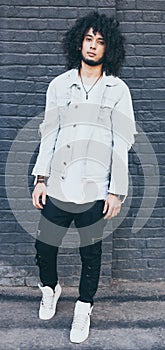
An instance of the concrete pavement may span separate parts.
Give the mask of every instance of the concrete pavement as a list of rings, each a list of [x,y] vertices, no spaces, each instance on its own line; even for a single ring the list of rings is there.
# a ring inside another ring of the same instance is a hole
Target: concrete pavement
[[[91,319],[91,327],[89,339],[81,344],[71,344],[69,341],[69,333],[74,307],[74,303],[78,294],[77,288],[73,287],[63,287],[61,298],[58,303],[57,312],[54,318],[49,321],[42,321],[38,319],[38,309],[40,298],[40,291],[34,287],[0,287],[0,293],[1,297],[0,312],[1,316],[0,321],[0,350],[56,350],[78,350],[76,349],[91,350],[165,350],[165,282],[127,282],[117,281],[106,287],[99,287],[97,294],[95,298],[95,303]]]

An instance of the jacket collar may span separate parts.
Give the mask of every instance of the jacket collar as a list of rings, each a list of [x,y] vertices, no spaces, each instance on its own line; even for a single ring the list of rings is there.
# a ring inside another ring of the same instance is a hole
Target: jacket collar
[[[67,74],[68,82],[68,86],[71,87],[74,85],[80,86],[79,85],[79,80],[78,73],[78,69],[70,69],[72,70],[68,71],[68,76]],[[103,82],[105,86],[109,86],[109,87],[113,86],[118,85],[119,81],[119,78],[112,75],[107,76],[104,71],[103,74]]]

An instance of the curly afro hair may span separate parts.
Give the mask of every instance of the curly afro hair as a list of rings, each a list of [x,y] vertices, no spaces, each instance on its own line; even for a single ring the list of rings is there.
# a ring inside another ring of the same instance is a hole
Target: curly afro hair
[[[104,58],[103,69],[106,73],[106,75],[112,75],[117,76],[119,73],[125,57],[124,40],[125,40],[119,29],[119,22],[113,17],[108,17],[104,14],[100,15],[97,11],[93,11],[86,16],[78,19],[77,20],[71,29],[66,32],[64,36],[63,43],[64,53],[66,54],[67,64],[67,69],[77,68],[79,69],[81,65],[81,52],[80,47],[82,47],[82,43],[85,35],[88,30],[92,28],[94,33],[99,32],[103,36],[106,45]]]

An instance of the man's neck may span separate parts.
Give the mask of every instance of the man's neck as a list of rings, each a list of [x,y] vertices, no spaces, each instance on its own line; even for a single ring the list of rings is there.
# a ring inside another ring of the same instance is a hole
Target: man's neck
[[[99,65],[94,67],[88,65],[84,62],[82,61],[81,65],[80,72],[81,75],[84,80],[88,81],[92,80],[91,81],[98,78],[98,77],[102,75],[102,64]]]

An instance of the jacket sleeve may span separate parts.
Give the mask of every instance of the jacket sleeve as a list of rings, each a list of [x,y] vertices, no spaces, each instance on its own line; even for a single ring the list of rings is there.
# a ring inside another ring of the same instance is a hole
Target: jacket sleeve
[[[32,171],[32,175],[42,175],[48,177],[49,177],[50,173],[50,169],[51,163],[52,158],[56,142],[59,129],[59,118],[57,106],[57,101],[55,92],[55,88],[54,83],[53,85],[51,81],[47,90],[46,97],[46,103],[45,114],[43,122],[40,124],[39,129],[41,137],[41,141],[39,151],[39,153],[37,158],[36,163]]]
[[[133,135],[137,134],[136,129],[132,101],[129,89],[126,84],[124,86],[124,90],[121,97],[115,106],[112,112],[111,116],[113,139],[112,157],[111,168],[111,176],[110,183],[108,191],[110,193],[117,194],[125,196],[124,201],[128,193],[128,152],[135,140]]]

